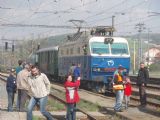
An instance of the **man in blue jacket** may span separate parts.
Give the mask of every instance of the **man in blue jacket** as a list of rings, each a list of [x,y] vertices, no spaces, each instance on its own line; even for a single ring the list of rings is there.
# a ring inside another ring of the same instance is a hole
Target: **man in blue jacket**
[[[9,77],[7,78],[6,91],[7,89],[8,99],[8,112],[12,112],[13,110],[14,95],[16,91],[16,79],[14,75],[15,71],[14,69],[11,69]]]
[[[81,73],[80,66],[81,68],[81,64],[78,64],[75,68],[73,72],[74,82],[76,81],[79,76],[80,78]]]

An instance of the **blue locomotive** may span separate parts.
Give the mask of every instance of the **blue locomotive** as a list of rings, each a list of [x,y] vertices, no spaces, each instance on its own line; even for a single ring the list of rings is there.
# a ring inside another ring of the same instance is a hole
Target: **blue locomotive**
[[[95,34],[91,34],[87,32],[78,32],[72,39],[67,42],[56,47],[47,48],[41,49],[37,51],[38,61],[37,61],[41,70],[45,73],[52,77],[57,78],[62,81],[67,74],[69,69],[72,64],[72,63],[77,64],[81,63],[81,76],[82,82],[86,87],[91,88],[95,88],[100,91],[103,92],[107,89],[111,89],[110,86],[111,81],[114,73],[120,64],[121,65],[129,72],[130,62],[130,55],[128,43],[126,39],[124,39],[126,38],[105,36],[104,33]]]

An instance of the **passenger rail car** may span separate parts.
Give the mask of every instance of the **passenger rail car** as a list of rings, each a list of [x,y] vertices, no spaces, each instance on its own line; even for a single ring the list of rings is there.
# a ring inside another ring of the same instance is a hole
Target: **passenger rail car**
[[[69,71],[68,71],[73,62],[75,64],[81,63],[81,78],[84,84],[85,85],[90,88],[95,88],[101,91],[105,91],[107,89],[111,89],[110,84],[114,74],[114,73],[120,64],[121,65],[129,72],[130,62],[130,55],[128,43],[126,39],[125,38],[117,37],[110,37],[104,36],[90,35],[85,33],[81,33],[78,38],[74,41],[70,41],[60,45],[56,49],[54,48],[48,48],[40,50],[37,52],[38,56],[38,65],[39,63],[41,69],[46,73],[53,76],[58,76],[63,79],[65,75],[67,75]]]
[[[50,77],[58,77],[58,46],[54,46],[56,47],[45,48],[41,49],[36,52],[36,56],[37,56],[35,61],[38,65],[41,71],[48,75]]]

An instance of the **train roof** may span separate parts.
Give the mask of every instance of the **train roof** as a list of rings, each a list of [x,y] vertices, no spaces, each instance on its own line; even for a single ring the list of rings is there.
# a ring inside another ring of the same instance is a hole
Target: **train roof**
[[[119,42],[127,43],[127,40],[125,38],[119,37],[114,37],[104,36],[100,37],[102,36],[93,36],[90,40],[90,42],[97,42],[95,41],[99,42],[97,41],[102,42],[104,42],[104,38],[112,38],[114,41],[115,42],[121,43]],[[97,38],[98,38],[98,39],[97,40]]]
[[[53,47],[49,47],[40,49],[35,53],[38,53],[48,51],[58,51],[59,46],[55,46]]]

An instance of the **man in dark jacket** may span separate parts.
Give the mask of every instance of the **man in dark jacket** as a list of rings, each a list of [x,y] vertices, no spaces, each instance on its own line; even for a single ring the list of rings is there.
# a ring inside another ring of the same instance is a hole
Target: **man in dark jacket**
[[[13,69],[12,68],[9,76],[7,79],[6,90],[7,90],[8,98],[8,112],[12,112],[13,110],[13,109],[14,95],[16,91],[16,79],[14,75],[15,70]]]
[[[140,63],[140,68],[138,72],[137,80],[137,84],[139,88],[140,102],[142,106],[145,106],[147,102],[146,97],[146,92],[145,88],[149,79],[149,74],[147,68],[145,68],[145,66],[143,62]]]

